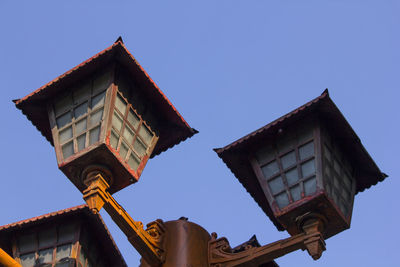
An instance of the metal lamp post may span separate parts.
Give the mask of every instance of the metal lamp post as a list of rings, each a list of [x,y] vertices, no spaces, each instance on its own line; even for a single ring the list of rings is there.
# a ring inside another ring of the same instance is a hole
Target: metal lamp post
[[[161,266],[165,267],[188,266],[206,267],[251,266],[275,266],[274,259],[297,249],[307,250],[314,259],[318,259],[325,248],[325,239],[342,231],[350,226],[354,195],[385,178],[364,148],[355,133],[334,104],[326,91],[319,97],[277,120],[225,147],[215,150],[280,231],[285,229],[293,236],[261,247],[257,241],[247,242],[238,248],[230,248],[227,238],[218,238],[201,227],[184,219],[165,223],[160,219],[148,224],[145,230],[141,222],[134,221],[124,209],[115,201],[112,194],[137,181],[149,159],[194,135],[197,131],[191,128],[124,46],[120,38],[113,45],[23,98],[14,101],[17,106],[55,148],[59,168],[82,193],[85,200],[93,212],[98,212],[104,207],[143,258],[141,266]]]

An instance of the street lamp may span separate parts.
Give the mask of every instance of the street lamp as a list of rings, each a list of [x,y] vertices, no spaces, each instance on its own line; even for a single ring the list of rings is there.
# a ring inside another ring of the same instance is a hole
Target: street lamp
[[[324,240],[350,227],[354,195],[384,179],[386,175],[382,173],[367,152],[353,130],[329,96],[328,89],[322,95],[293,111],[244,137],[222,148],[214,149],[219,156],[260,206],[279,230],[286,230],[293,236],[299,234],[304,231],[304,225],[311,221],[318,222],[320,231]]]
[[[58,166],[80,191],[87,189],[84,181],[89,173],[97,172],[102,173],[110,186],[109,190],[111,194],[116,192],[138,180],[149,158],[159,154],[196,133],[186,122],[157,86],[124,46],[120,38],[113,45],[25,97],[15,101],[16,106],[21,110],[55,148]]]

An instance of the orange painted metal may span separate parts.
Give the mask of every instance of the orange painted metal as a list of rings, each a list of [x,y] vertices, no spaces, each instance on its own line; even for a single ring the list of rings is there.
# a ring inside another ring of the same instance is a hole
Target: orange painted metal
[[[9,267],[23,267],[9,255],[3,250],[0,247],[0,266]]]

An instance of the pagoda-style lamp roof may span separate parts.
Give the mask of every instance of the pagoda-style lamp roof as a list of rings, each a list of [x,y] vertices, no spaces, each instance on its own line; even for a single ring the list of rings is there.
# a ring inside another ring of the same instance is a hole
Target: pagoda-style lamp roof
[[[352,207],[352,197],[356,194],[365,190],[388,177],[382,173],[364,147],[356,134],[329,96],[327,89],[320,96],[274,121],[228,145],[214,150],[242,184],[279,230],[288,230],[292,235],[297,233],[292,223],[300,213],[292,211],[303,205],[310,210],[315,209],[308,203],[313,197],[321,199],[321,194],[327,203],[323,205],[337,207],[325,212],[337,212],[338,221],[335,226],[328,228],[326,238],[349,227]],[[291,153],[280,150],[279,145],[285,142],[290,137],[294,143]],[[262,154],[265,147],[271,147],[269,159],[264,158],[259,161],[258,155]],[[301,131],[309,129],[310,135],[301,141]],[[282,190],[292,196],[288,199],[284,192],[285,199],[280,198]],[[330,160],[332,151],[338,154],[334,162]],[[333,193],[334,182],[338,192],[344,191],[349,193]],[[296,183],[303,189],[295,192]],[[349,184],[345,189],[340,189],[342,185]],[[314,201],[314,206],[323,204]],[[309,171],[310,177],[303,173]],[[304,161],[301,154],[304,153]],[[312,190],[311,194],[306,192]],[[291,214],[290,217],[284,213]]]

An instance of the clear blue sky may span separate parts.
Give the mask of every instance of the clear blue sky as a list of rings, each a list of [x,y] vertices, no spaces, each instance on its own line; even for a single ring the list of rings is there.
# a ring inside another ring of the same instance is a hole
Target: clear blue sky
[[[185,216],[212,232],[228,238],[232,246],[248,240],[254,233],[263,245],[288,236],[287,232],[278,232],[259,207],[211,149],[225,145],[264,125],[321,94],[325,88],[329,88],[331,97],[352,126],[379,167],[390,176],[386,181],[356,196],[351,229],[327,240],[327,250],[320,260],[314,262],[305,252],[299,251],[278,259],[280,266],[398,266],[399,212],[399,127],[400,15],[400,1],[339,0],[291,1],[227,1],[112,1],[113,5],[100,1],[0,1],[0,110],[1,136],[0,225],[84,203],[80,194],[58,169],[53,148],[14,106],[11,100],[22,97],[112,44],[118,36],[122,36],[127,47],[190,124],[200,131],[198,135],[149,161],[139,183],[117,193],[115,197],[134,219],[147,223],[158,218],[170,220]],[[102,213],[129,266],[138,266],[140,257],[103,211]]]

